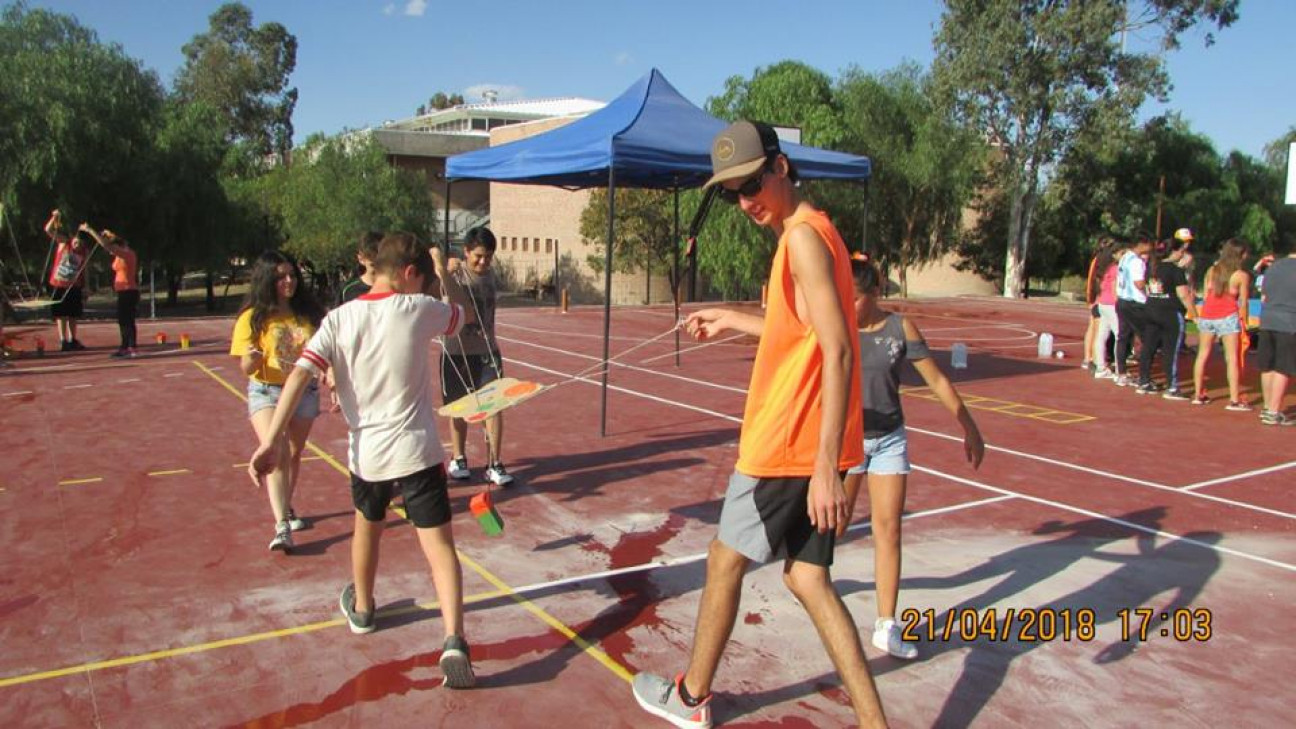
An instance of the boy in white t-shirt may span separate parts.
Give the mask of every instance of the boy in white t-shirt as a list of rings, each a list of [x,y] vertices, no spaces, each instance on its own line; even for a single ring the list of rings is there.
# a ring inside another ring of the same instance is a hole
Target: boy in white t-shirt
[[[445,625],[446,637],[440,663],[448,688],[468,688],[475,682],[463,629],[462,575],[453,540],[443,449],[437,433],[429,342],[436,337],[456,335],[464,319],[463,308],[422,294],[433,279],[433,265],[426,247],[411,233],[395,233],[384,236],[377,249],[374,285],[369,292],[330,312],[304,349],[284,387],[268,434],[251,459],[249,469],[255,478],[269,471],[274,461],[273,448],[311,378],[332,370],[341,409],[349,429],[348,463],[356,512],[352,552],[354,582],[343,589],[339,605],[353,633],[368,633],[375,629],[374,585],[386,510],[393,495],[400,493],[431,571]]]

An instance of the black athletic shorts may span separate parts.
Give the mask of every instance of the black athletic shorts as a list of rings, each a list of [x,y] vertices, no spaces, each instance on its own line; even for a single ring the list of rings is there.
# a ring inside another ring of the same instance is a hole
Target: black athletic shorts
[[[718,539],[726,545],[753,561],[764,563],[780,557],[826,567],[832,566],[835,543],[835,532],[819,533],[811,523],[807,510],[807,503],[810,479],[805,477],[765,478],[752,477],[735,471],[730,478],[721,514]]]
[[[370,523],[385,520],[387,508],[393,496],[398,492],[403,496],[405,509],[410,521],[418,528],[433,528],[449,522],[451,515],[444,464],[437,464],[431,467],[403,477],[380,481],[367,481],[351,473],[351,486],[354,506]]]
[[[498,352],[491,354],[449,354],[443,352],[441,360],[441,375],[443,404],[449,404],[468,394],[468,387],[475,391],[490,382],[503,377],[502,361]]]
[[[1261,372],[1268,372],[1275,371],[1290,377],[1296,377],[1296,333],[1260,329],[1258,333],[1258,342],[1256,360],[1256,365]]]
[[[84,312],[83,292],[81,287],[76,286],[68,288],[50,286],[50,298],[56,302],[51,308],[52,317],[69,318],[77,318],[82,316]]]

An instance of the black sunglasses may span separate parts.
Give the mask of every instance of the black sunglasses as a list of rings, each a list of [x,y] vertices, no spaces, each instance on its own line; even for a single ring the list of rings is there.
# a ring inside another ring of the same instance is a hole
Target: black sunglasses
[[[719,195],[724,202],[731,204],[736,204],[740,196],[750,198],[759,194],[762,188],[764,175],[771,169],[768,162],[757,174],[743,182],[736,190],[720,186]]]

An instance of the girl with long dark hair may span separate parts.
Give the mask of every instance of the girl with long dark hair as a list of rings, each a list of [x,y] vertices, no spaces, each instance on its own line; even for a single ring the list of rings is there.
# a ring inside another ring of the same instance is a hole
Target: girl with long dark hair
[[[240,367],[248,378],[247,395],[249,417],[256,435],[262,440],[269,427],[284,384],[302,349],[319,326],[325,312],[302,282],[300,269],[295,260],[277,251],[268,251],[261,254],[254,265],[248,294],[234,327],[230,354],[240,358]],[[313,381],[289,423],[286,435],[288,448],[278,448],[279,461],[266,479],[270,504],[275,521],[275,535],[269,545],[270,550],[289,552],[293,549],[292,532],[309,526],[293,512],[291,502],[303,449],[315,418],[319,412],[318,386]]]

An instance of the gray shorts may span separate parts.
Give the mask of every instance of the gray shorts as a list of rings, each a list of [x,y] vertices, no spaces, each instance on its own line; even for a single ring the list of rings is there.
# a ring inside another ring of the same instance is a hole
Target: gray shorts
[[[758,562],[769,562],[777,556],[826,567],[832,565],[835,540],[834,532],[818,533],[811,523],[807,511],[809,477],[756,478],[735,471],[730,478],[720,519],[719,540],[749,559]]]
[[[262,409],[272,409],[276,407],[283,390],[282,386],[263,383],[249,378],[247,388],[247,401],[249,417]],[[293,415],[293,419],[313,419],[317,417],[320,411],[319,389],[318,382],[312,379],[307,388]]]

